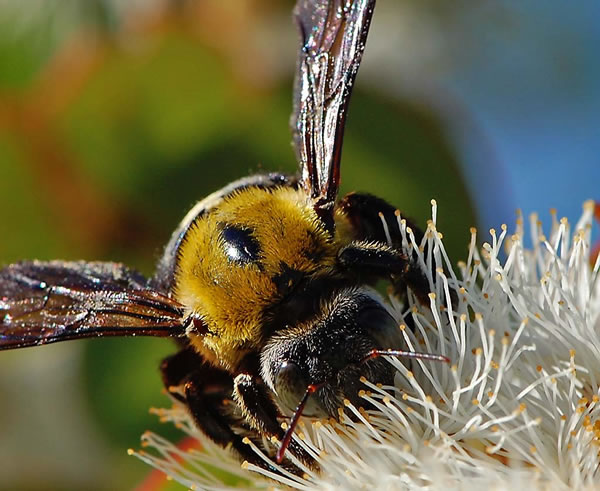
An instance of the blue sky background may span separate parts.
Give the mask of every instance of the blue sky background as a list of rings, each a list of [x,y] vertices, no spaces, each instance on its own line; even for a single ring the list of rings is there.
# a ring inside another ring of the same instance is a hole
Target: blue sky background
[[[490,195],[498,195],[499,189],[482,189],[475,194],[484,212],[482,218],[490,226],[503,221],[512,222],[512,210],[519,206],[527,216],[531,211],[539,211],[541,217],[547,217],[549,208],[556,208],[560,216],[567,216],[572,224],[580,216],[582,200],[590,198],[600,201],[600,2],[591,0],[565,2],[552,0],[541,2],[506,2],[516,17],[517,27],[510,36],[501,36],[487,29],[480,19],[470,26],[473,38],[480,42],[479,55],[458,70],[448,72],[443,82],[464,103],[487,137],[511,190],[505,197],[505,207],[487,207],[483,205]],[[481,164],[466,160],[471,167]]]
[[[535,210],[546,223],[550,207],[574,223],[580,215],[582,202],[587,199],[600,199],[600,2],[596,0],[561,1],[557,0],[467,0],[420,2],[379,0],[362,73],[367,82],[403,96],[416,97],[444,113],[448,131],[461,147],[464,174],[477,207],[481,226],[485,228],[514,223],[515,209],[520,207],[526,216]]]

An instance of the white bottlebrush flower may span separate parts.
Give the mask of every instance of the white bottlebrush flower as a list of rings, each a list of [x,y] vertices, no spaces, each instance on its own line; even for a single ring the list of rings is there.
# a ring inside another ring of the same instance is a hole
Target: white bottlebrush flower
[[[531,249],[524,246],[524,227],[520,217],[514,233],[490,231],[491,237],[479,250],[473,228],[467,260],[454,271],[436,227],[437,205],[433,202],[433,216],[424,239],[430,246],[418,248],[419,259],[429,276],[431,309],[413,303],[407,308],[390,299],[409,349],[442,354],[453,360],[450,366],[429,361],[388,358],[397,370],[395,386],[379,386],[365,380],[361,396],[376,409],[361,412],[349,405],[359,422],[345,418],[340,422],[303,420],[294,439],[319,461],[319,475],[306,468],[303,478],[283,471],[278,476],[248,464],[242,469],[234,457],[212,444],[196,429],[181,406],[159,412],[202,443],[203,450],[183,450],[153,434],[144,435],[143,443],[153,449],[133,453],[189,488],[215,489],[227,487],[218,468],[239,477],[238,486],[338,489],[376,488],[381,489],[522,489],[593,489],[600,484],[600,259],[590,266],[590,241],[594,204],[587,201],[582,217],[573,229],[565,219],[558,221],[553,212],[551,231],[546,237],[536,216],[530,218]],[[402,222],[407,243],[415,247],[414,237]],[[416,329],[403,328],[408,317]]]

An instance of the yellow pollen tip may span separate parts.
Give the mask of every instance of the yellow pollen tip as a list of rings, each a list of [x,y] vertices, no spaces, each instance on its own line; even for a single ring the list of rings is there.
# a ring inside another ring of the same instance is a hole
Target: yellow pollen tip
[[[131,456],[135,454],[135,451],[132,449],[131,448],[127,449],[127,453],[130,457]]]
[[[244,460],[241,465],[241,468],[245,470],[247,470],[249,467],[249,462],[245,460]]]
[[[250,443],[250,439],[248,437],[244,437],[242,441],[243,441],[244,444],[249,445]]]

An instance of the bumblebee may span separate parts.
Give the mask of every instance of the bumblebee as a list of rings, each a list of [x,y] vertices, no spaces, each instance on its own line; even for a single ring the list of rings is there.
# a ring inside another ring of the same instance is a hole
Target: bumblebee
[[[360,406],[358,392],[362,375],[377,382],[393,383],[394,370],[378,356],[386,354],[445,361],[443,356],[402,351],[403,344],[398,327],[382,298],[369,286],[381,279],[389,280],[401,296],[409,289],[424,303],[430,286],[412,254],[403,247],[396,208],[374,195],[352,193],[337,201],[343,134],[351,92],[363,53],[375,0],[299,0],[294,12],[301,39],[296,77],[292,128],[300,175],[266,174],[242,178],[200,201],[184,218],[170,239],[151,280],[120,263],[31,261],[9,265],[0,271],[0,349],[11,349],[95,336],[156,336],[176,338],[180,351],[161,362],[162,381],[171,395],[185,405],[198,427],[214,442],[233,449],[243,459],[264,465],[243,440],[249,436],[280,464],[287,450],[309,464],[311,459],[290,439],[300,415],[337,418],[344,398]],[[263,442],[275,439],[281,443],[276,453]],[[282,430],[281,419],[292,415],[287,431]],[[423,234],[409,222],[419,242]]]

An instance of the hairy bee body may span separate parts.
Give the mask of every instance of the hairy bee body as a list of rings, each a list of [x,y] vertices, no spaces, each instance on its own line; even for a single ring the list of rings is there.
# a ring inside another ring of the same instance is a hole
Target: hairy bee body
[[[174,233],[159,265],[154,283],[164,285],[165,293],[184,306],[187,341],[180,358],[198,357],[198,364],[207,363],[229,381],[222,390],[224,394],[232,393],[245,418],[263,432],[265,419],[271,419],[267,433],[282,439],[277,414],[293,414],[309,385],[319,385],[319,391],[302,407],[306,415],[337,418],[344,398],[360,405],[358,395],[361,376],[383,383],[393,383],[393,368],[382,359],[366,359],[373,350],[403,348],[400,330],[384,301],[369,285],[375,279],[410,278],[411,286],[418,290],[427,280],[402,248],[398,225],[391,227],[395,246],[385,243],[380,215],[383,210],[389,220],[396,218],[395,208],[378,198],[363,194],[349,194],[335,208],[333,233],[315,213],[314,202],[294,178],[272,173],[244,178],[211,195],[194,207]],[[181,370],[176,354],[162,367],[166,386],[203,385],[207,375],[191,363]],[[271,406],[269,417],[259,416],[265,406]],[[254,401],[248,394],[260,394]]]

